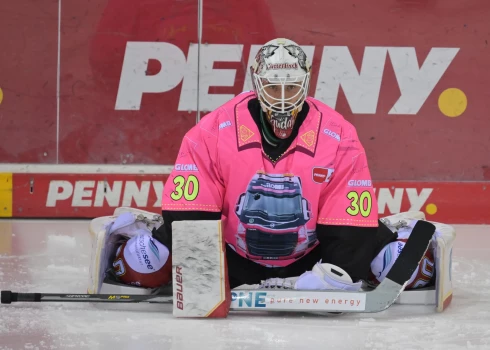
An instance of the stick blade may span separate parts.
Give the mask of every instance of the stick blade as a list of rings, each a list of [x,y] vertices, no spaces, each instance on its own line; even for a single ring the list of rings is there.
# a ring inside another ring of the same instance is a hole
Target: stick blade
[[[410,235],[410,236],[396,262],[386,277],[397,284],[404,285],[411,277],[414,272],[417,268],[427,249],[435,232],[435,225],[427,221],[418,221],[415,225]]]

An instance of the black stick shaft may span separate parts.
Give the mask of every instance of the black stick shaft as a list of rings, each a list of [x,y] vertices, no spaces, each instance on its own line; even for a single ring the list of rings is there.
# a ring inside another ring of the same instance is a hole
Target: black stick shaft
[[[9,304],[13,302],[101,302],[124,303],[142,303],[140,302],[151,303],[168,304],[172,303],[172,296],[142,295],[108,294],[69,294],[47,293],[19,293],[8,291],[1,291],[1,304]]]

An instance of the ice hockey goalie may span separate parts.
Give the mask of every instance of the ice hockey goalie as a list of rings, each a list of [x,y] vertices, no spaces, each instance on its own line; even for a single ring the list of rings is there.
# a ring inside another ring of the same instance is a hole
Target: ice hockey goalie
[[[88,293],[116,293],[153,294],[170,283],[172,276],[172,256],[168,248],[153,237],[154,231],[162,225],[162,219],[159,215],[130,208],[117,208],[113,216],[97,218],[90,223],[90,230],[93,240],[93,248]],[[455,237],[454,229],[449,225],[434,222],[437,229],[432,242],[418,267],[404,289],[419,290],[421,287],[425,294],[417,294],[418,301],[412,298],[408,303],[423,303],[436,304],[439,311],[445,309],[451,301],[452,289],[450,269],[452,244]],[[386,244],[372,260],[370,277],[366,286],[374,287],[383,280],[401,252],[410,233],[417,220],[426,220],[422,212],[407,212],[380,219],[384,225],[394,232],[396,239]],[[282,282],[282,287],[290,289],[330,289],[359,290],[364,287],[357,281],[353,281],[343,270],[342,276],[330,273],[331,267],[338,271],[342,270],[330,264],[317,263],[310,270],[296,276],[283,279],[273,278],[264,281],[255,288],[272,287]],[[401,298],[408,300],[403,294]]]

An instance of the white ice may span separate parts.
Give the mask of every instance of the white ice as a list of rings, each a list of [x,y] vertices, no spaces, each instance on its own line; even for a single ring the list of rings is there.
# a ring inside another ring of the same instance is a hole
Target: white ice
[[[488,226],[455,225],[457,234],[453,257],[454,298],[451,306],[443,313],[436,313],[433,306],[395,305],[383,312],[375,314],[349,314],[327,317],[301,314],[231,313],[227,319],[173,319],[170,305],[123,304],[55,303],[16,303],[9,305],[0,305],[0,349],[159,349],[188,350],[309,349],[490,349],[490,231]],[[86,289],[90,252],[90,239],[87,220],[0,220],[0,289],[22,292],[84,293]]]

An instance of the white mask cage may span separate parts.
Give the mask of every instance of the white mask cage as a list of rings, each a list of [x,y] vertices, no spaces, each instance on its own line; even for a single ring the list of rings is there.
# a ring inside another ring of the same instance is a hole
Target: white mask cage
[[[285,116],[295,114],[299,111],[307,96],[309,87],[311,66],[305,53],[299,45],[291,40],[283,38],[277,38],[266,43],[258,52],[251,70],[254,84],[254,88],[262,107],[268,114]]]
[[[292,112],[296,109],[300,109],[306,98],[308,93],[310,78],[310,72],[294,77],[279,77],[281,76],[268,77],[260,76],[254,73],[253,77],[255,84],[259,100],[263,108],[273,113],[288,114]],[[273,97],[271,91],[275,92]],[[275,87],[277,90],[273,91]]]

